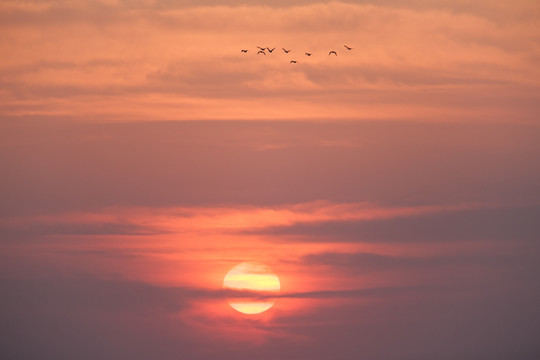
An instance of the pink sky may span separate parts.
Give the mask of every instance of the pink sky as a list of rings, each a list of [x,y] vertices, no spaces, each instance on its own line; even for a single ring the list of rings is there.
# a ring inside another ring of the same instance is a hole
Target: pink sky
[[[537,359],[540,354],[538,340],[540,205],[540,105],[540,5],[533,1],[287,1],[170,1],[166,0],[38,1],[4,0],[0,5],[0,196],[0,326],[5,330],[0,341],[0,357],[8,359],[329,359]],[[281,292],[274,307],[261,315],[241,315],[230,307],[222,287],[223,276],[236,264],[250,260],[268,264],[281,279]],[[271,53],[256,56],[257,46],[277,48]]]

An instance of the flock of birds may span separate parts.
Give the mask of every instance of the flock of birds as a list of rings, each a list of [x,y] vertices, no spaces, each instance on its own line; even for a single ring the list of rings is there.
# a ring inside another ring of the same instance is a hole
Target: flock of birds
[[[268,53],[273,53],[273,51],[277,48],[263,47],[257,46],[258,50],[257,55],[261,55],[259,54],[266,55],[268,51]],[[337,56],[338,54],[335,50],[331,50],[328,54],[328,56],[333,55]],[[292,51],[292,49],[286,50],[288,49],[282,48],[283,52],[287,54]],[[353,50],[353,48],[346,45],[344,45],[344,46],[348,52],[349,51]],[[313,54],[309,52],[305,52],[305,55],[309,57]],[[290,60],[290,63],[296,64],[298,60]],[[246,49],[242,49],[241,51],[242,53],[246,53],[249,51]]]

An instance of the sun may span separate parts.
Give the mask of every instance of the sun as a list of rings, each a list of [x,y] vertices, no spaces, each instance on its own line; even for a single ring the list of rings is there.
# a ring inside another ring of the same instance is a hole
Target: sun
[[[223,281],[223,288],[234,290],[246,290],[261,293],[261,295],[269,294],[270,295],[278,293],[280,289],[280,282],[278,276],[267,266],[258,262],[242,262],[231,269],[226,275]],[[275,304],[275,299],[245,298],[233,298],[228,300],[230,306],[234,309],[245,314],[259,314],[271,308]]]

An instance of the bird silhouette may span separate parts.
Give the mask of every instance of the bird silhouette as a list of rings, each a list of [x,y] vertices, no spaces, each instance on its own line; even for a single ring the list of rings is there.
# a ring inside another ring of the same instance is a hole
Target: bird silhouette
[[[274,48],[270,49],[269,47],[265,48],[271,53],[276,49]]]
[[[284,48],[282,48],[285,53],[288,53],[292,50],[287,50]]]
[[[295,60],[291,60],[290,63],[295,63],[296,65],[297,61]]]
[[[247,53],[248,51],[249,50],[242,49],[241,52],[243,53]]]
[[[257,55],[262,53],[262,54],[266,55],[267,54],[263,51],[261,50],[257,52]]]
[[[266,48],[258,46],[256,47],[262,51],[266,50],[264,49]]]
[[[337,56],[337,52],[335,51],[330,51],[328,55],[329,55],[333,54]]]
[[[310,56],[313,54],[306,52],[305,55]]]
[[[352,50],[353,48],[346,45],[343,46],[348,50]]]

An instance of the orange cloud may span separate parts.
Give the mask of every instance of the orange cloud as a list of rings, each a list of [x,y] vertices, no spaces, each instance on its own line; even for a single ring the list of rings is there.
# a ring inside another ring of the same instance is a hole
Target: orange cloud
[[[68,115],[86,118],[133,119],[314,119],[396,118],[401,116],[441,119],[475,119],[481,114],[502,120],[512,117],[524,120],[534,120],[538,78],[534,15],[536,8],[527,1],[510,9],[486,2],[475,7],[461,1],[453,5],[416,2],[407,7],[388,2],[378,6],[345,2],[292,3],[274,7],[256,5],[238,6],[234,3],[172,4],[160,2],[79,1],[75,2],[6,2],[0,10],[3,38],[0,48],[5,55],[0,64],[4,100],[0,110],[5,115]],[[278,47],[275,52],[266,56],[255,56],[256,45]],[[329,49],[336,49],[340,56],[333,58],[327,56]],[[288,56],[280,51],[281,46],[294,49]],[[308,59],[302,54],[309,49],[314,55]],[[350,53],[343,47],[344,43],[355,47]],[[288,61],[294,57],[299,62],[293,67]],[[249,48],[248,54],[240,54],[240,48]]]

